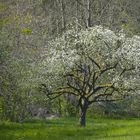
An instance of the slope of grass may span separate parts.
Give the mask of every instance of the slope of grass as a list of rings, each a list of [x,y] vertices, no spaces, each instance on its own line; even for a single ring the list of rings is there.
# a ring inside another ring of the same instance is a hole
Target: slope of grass
[[[64,118],[66,119],[62,119],[43,121],[32,121],[21,124],[15,123],[5,122],[1,122],[0,125],[0,140],[140,140],[140,119],[129,119],[125,120],[105,119],[88,119],[87,127],[85,128],[81,128],[78,124],[78,120],[77,120],[73,118]]]

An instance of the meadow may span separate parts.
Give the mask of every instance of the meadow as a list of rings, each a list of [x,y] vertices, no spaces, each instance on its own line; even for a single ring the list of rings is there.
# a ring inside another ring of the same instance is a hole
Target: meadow
[[[45,121],[41,120],[37,120],[27,121],[23,123],[19,123],[3,122],[0,123],[0,140],[140,140],[140,119],[94,119],[88,118],[87,123],[87,127],[83,128],[78,125],[78,120],[75,118],[60,118],[62,119],[49,120]]]

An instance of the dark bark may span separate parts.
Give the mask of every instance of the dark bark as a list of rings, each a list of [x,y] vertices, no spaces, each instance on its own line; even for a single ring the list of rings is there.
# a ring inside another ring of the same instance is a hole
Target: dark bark
[[[86,108],[82,110],[81,109],[80,120],[80,126],[85,127],[86,125],[86,118],[87,108]]]
[[[81,106],[80,120],[80,126],[85,127],[86,125],[86,115],[88,107],[88,102],[85,102],[83,106]]]

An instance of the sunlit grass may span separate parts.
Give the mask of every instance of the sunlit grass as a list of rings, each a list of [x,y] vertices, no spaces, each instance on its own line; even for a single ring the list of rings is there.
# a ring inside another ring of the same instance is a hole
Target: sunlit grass
[[[95,140],[140,140],[140,119],[129,119],[125,120],[105,119],[88,119],[87,127],[85,128],[81,128],[78,124],[78,120],[74,118],[64,118],[66,119],[62,119],[43,121],[30,121],[22,124],[6,122],[1,122],[0,125],[0,140]]]

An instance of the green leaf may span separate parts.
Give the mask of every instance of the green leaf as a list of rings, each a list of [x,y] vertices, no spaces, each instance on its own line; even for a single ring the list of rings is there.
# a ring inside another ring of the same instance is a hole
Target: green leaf
[[[32,29],[30,28],[25,28],[21,30],[22,33],[27,34],[31,34],[32,33]]]

